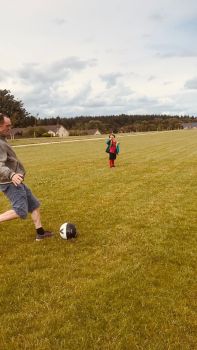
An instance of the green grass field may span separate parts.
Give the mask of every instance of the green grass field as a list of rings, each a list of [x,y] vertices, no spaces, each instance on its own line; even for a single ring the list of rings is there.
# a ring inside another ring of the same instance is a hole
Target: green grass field
[[[54,238],[36,243],[34,229],[31,219],[14,221],[0,224],[0,252],[1,258],[0,275],[1,279],[0,292],[0,350],[7,350],[57,350],[187,350],[196,349],[197,339],[196,297],[197,209],[197,131],[176,131],[175,132],[138,134],[120,137],[121,149],[114,170],[108,167],[108,156],[105,152],[104,140],[33,146],[15,149],[18,156],[23,162],[27,170],[26,182],[42,202],[42,219],[44,228],[53,230],[56,234]],[[63,241],[59,235],[59,227],[64,222],[74,222],[79,230],[78,238],[73,241]],[[0,192],[0,213],[9,208],[9,203]]]

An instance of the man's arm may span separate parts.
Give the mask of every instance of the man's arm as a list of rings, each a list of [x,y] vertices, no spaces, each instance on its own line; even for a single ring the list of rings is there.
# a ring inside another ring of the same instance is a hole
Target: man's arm
[[[8,168],[5,164],[5,163],[7,159],[7,153],[5,149],[6,148],[1,145],[0,146],[0,181],[11,181],[11,177],[13,173],[13,171]]]
[[[14,173],[11,177],[11,179],[12,183],[16,186],[22,183],[24,179],[24,176],[22,174]]]

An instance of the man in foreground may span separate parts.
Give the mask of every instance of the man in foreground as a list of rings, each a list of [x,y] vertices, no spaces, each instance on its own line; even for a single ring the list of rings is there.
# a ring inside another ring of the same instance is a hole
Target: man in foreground
[[[36,240],[39,241],[49,237],[54,236],[52,232],[44,230],[41,223],[40,211],[39,210],[40,204],[38,200],[32,193],[30,189],[23,183],[25,175],[25,170],[21,162],[18,160],[16,155],[12,148],[7,144],[6,137],[9,135],[11,127],[11,121],[9,116],[4,113],[0,113],[0,189],[10,201],[13,209],[7,211],[0,215],[0,223],[6,221],[19,218],[25,219],[30,211],[31,216],[35,226],[36,232]]]

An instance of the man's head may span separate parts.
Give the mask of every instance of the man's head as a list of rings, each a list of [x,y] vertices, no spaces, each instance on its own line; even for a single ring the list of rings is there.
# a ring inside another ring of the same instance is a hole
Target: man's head
[[[0,135],[7,136],[10,134],[11,125],[11,121],[9,115],[5,113],[0,113]]]

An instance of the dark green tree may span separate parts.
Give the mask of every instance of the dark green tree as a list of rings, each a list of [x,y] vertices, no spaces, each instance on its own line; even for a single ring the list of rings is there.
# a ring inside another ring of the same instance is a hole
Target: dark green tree
[[[9,114],[12,120],[12,125],[15,127],[24,127],[33,123],[33,118],[26,110],[23,105],[22,101],[18,100],[16,100],[9,90],[3,89],[5,90],[0,90],[0,111]]]

